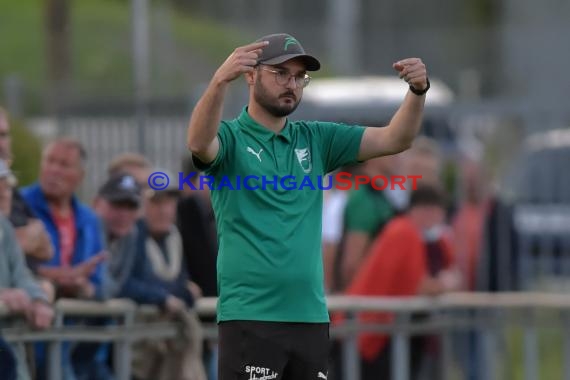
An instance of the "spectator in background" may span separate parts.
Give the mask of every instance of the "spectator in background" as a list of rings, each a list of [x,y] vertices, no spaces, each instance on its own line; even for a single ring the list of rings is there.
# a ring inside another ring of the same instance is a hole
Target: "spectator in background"
[[[99,215],[103,223],[109,255],[104,287],[106,298],[129,298],[140,304],[149,304],[157,306],[168,312],[176,312],[182,303],[179,299],[162,286],[157,286],[156,281],[149,281],[150,273],[149,264],[145,250],[145,244],[141,244],[141,227],[144,222],[137,223],[137,214],[142,205],[142,190],[138,183],[130,174],[120,174],[109,179],[101,187],[94,201],[95,212]]]
[[[400,204],[392,203],[388,193],[399,190],[393,189],[389,185],[383,190],[378,190],[370,183],[361,185],[352,191],[347,202],[344,215],[344,233],[342,255],[342,289],[351,282],[353,277],[367,254],[370,244],[396,212],[400,211]],[[389,180],[391,176],[399,174],[399,156],[392,155],[372,159],[362,164],[360,170],[362,174],[372,178],[376,176],[383,176]],[[382,187],[387,183],[380,178],[376,183],[375,187]]]
[[[409,210],[403,215],[392,219],[373,243],[369,255],[362,264],[346,292],[347,295],[368,296],[405,296],[424,295],[433,296],[458,288],[459,280],[453,265],[453,257],[451,243],[445,233],[444,221],[446,204],[443,193],[438,187],[421,185],[411,195]],[[368,333],[360,335],[359,348],[362,358],[362,380],[390,378],[391,351],[389,336]],[[432,339],[421,336],[411,338],[411,372],[413,380],[418,378],[420,366],[426,357],[426,351]],[[390,323],[394,317],[387,313],[362,313],[359,317],[363,323]]]
[[[101,225],[97,217],[90,208],[79,201],[74,194],[80,185],[84,175],[86,156],[83,146],[77,141],[67,138],[60,138],[47,146],[43,152],[38,183],[26,187],[21,190],[24,198],[33,211],[41,219],[49,233],[55,252],[53,259],[38,269],[39,274],[55,283],[58,296],[88,299],[100,299],[102,264],[104,257]]]
[[[188,176],[194,173],[189,180],[194,188],[186,184],[185,183],[182,189],[182,196],[198,196],[205,203],[210,204],[211,200],[210,194],[210,190],[209,186],[205,183],[200,184],[200,178],[204,173],[195,166],[192,160],[192,156],[186,156],[182,161],[182,169],[185,176]],[[213,209],[210,206],[212,218],[214,217]]]
[[[203,297],[217,297],[217,285],[216,272],[217,244],[215,219],[208,194],[208,188],[200,189],[199,178],[201,174],[194,166],[190,156],[183,163],[183,172],[187,175],[193,172],[197,174],[192,178],[196,181],[193,186],[198,190],[193,190],[188,186],[184,186],[179,199],[177,209],[177,226],[182,237],[183,251],[188,273],[192,280],[200,287]]]
[[[419,184],[434,184],[441,187],[442,183],[443,159],[442,153],[437,141],[425,136],[419,136],[414,141],[410,149],[400,154],[402,161],[402,175],[421,175],[421,179],[416,182]],[[405,207],[409,201],[409,192],[408,196],[402,197],[401,202]]]
[[[0,107],[0,159],[3,160],[10,166],[12,161],[11,140],[10,133],[9,116],[7,112],[4,108]]]
[[[50,243],[48,234],[40,220],[36,218],[31,210],[27,205],[16,188],[17,182],[15,177],[11,175],[10,181],[3,184],[3,202],[7,202],[9,196],[9,201],[11,205],[7,215],[15,229],[18,240],[28,263],[28,264],[34,272],[37,264],[51,259],[53,252],[53,248]],[[0,107],[0,159],[5,167],[10,168],[13,157],[11,143],[9,117],[6,111]]]
[[[485,178],[483,172],[483,168],[477,162],[466,158],[460,164],[461,174],[460,181],[461,179],[460,187],[462,198],[459,203],[457,212],[453,217],[452,223],[454,235],[454,250],[456,254],[458,266],[462,273],[464,290],[475,290],[476,286],[476,272],[479,261],[479,254],[482,248],[483,236],[483,226],[486,213],[489,208],[488,194],[486,189]]]
[[[48,328],[51,324],[54,316],[53,310],[47,296],[33,277],[25,262],[24,257],[18,243],[12,226],[3,214],[0,217],[0,300],[11,312],[24,315],[27,320],[33,328],[42,329]],[[25,350],[22,343],[11,348],[17,367],[17,380],[25,380],[31,377],[27,367]],[[4,355],[13,356],[8,353],[0,353],[0,358]],[[9,376],[2,372],[0,377]]]
[[[120,174],[108,179],[99,190],[94,202],[94,210],[101,219],[106,240],[107,250],[109,254],[107,262],[104,286],[104,298],[120,298],[124,297],[133,298],[137,302],[137,297],[130,294],[130,290],[138,285],[142,290],[140,291],[147,297],[151,295],[150,291],[144,292],[144,284],[133,284],[133,269],[137,262],[145,258],[137,250],[138,229],[136,225],[138,212],[141,206],[142,191],[135,178],[127,174]]]
[[[12,173],[10,169],[4,160],[0,159],[0,210],[5,217],[9,217],[11,212],[12,204],[12,197],[13,193],[12,188],[16,185],[16,180]]]
[[[23,252],[28,265],[32,270],[36,266],[32,264],[41,260],[45,261],[50,259],[53,253],[51,242],[42,222],[36,219],[32,221],[26,226],[15,228],[14,232],[19,245]],[[14,187],[17,182],[13,174],[4,161],[0,159],[0,212],[7,218],[15,208],[12,207],[13,201]],[[48,281],[38,278],[36,279],[50,302],[53,302],[55,296],[53,285]],[[13,220],[9,220],[14,228]]]
[[[109,252],[109,257],[104,289],[107,297],[129,298],[138,303],[156,305],[170,315],[182,314],[186,302],[192,304],[194,298],[179,293],[174,286],[158,281],[153,272],[145,251],[147,241],[141,236],[143,223],[137,224],[137,214],[142,205],[142,188],[131,174],[120,174],[108,179],[99,190],[94,202],[94,209],[102,219]],[[135,356],[135,373],[142,379],[162,379],[171,378],[175,372],[180,370],[185,359],[175,349],[157,353],[150,348],[166,348],[163,342],[138,345],[140,355]],[[182,293],[190,292],[186,287]],[[151,217],[155,216],[150,208]]]
[[[341,265],[340,260],[341,256],[340,251],[343,234],[344,224],[343,218],[349,193],[349,190],[340,190],[335,188],[335,175],[339,173],[351,173],[350,168],[345,167],[326,177],[331,182],[324,184],[325,189],[331,186],[331,189],[323,193],[323,209],[322,232],[323,262],[325,291],[329,294],[333,294],[340,290],[340,275]]]
[[[107,170],[109,178],[124,173],[128,173],[134,177],[141,187],[147,188],[148,178],[151,173],[152,166],[149,160],[144,156],[138,153],[131,152],[127,152],[114,157],[109,164]]]
[[[202,329],[196,313],[193,309],[195,300],[200,292],[191,282],[184,264],[182,239],[176,224],[177,203],[180,195],[176,184],[172,183],[166,190],[156,191],[147,188],[144,199],[145,218],[139,224],[140,231],[138,244],[148,265],[137,267],[134,275],[165,294],[163,304],[168,312],[162,318],[174,318],[179,320],[185,325],[183,336],[166,342],[143,342],[134,347],[134,363],[133,372],[137,379],[160,380],[179,379],[206,380],[206,375],[202,355]]]
[[[57,139],[46,146],[41,159],[39,181],[21,190],[22,196],[35,214],[41,219],[49,234],[55,250],[53,258],[38,268],[38,273],[53,283],[56,289],[56,297],[63,297],[96,300],[102,299],[102,279],[104,254],[103,249],[103,234],[99,220],[92,210],[80,202],[74,194],[81,182],[85,174],[86,151],[78,141],[66,137]],[[71,366],[69,347],[67,344],[63,354],[65,378],[73,378],[73,371],[78,378],[94,379],[98,373],[102,378],[107,376],[105,363],[97,361],[98,352],[89,345],[78,344],[74,350],[73,370]],[[45,373],[45,363],[42,345],[38,345],[38,363],[40,379]]]
[[[196,173],[191,177],[195,190],[184,184],[177,208],[177,226],[182,237],[183,255],[188,275],[199,288],[202,296],[209,297],[218,297],[216,265],[218,249],[215,219],[209,194],[209,189],[205,186],[200,186],[200,177],[201,173],[193,164],[192,160],[190,155],[183,160],[182,169],[185,176]],[[217,378],[217,347],[210,342],[206,342],[204,347],[205,361],[208,365],[209,378],[213,379]],[[215,316],[211,317],[202,317],[201,322],[215,322]]]
[[[143,190],[148,188],[148,180],[151,173],[152,166],[149,160],[143,154],[132,152],[127,152],[118,155],[113,158],[107,167],[108,177],[112,177],[126,173],[134,177]],[[138,217],[140,218],[144,216],[144,205],[140,207],[138,213]]]
[[[17,367],[17,363],[16,358],[11,348],[0,335],[0,373],[2,373],[5,380],[18,380]]]

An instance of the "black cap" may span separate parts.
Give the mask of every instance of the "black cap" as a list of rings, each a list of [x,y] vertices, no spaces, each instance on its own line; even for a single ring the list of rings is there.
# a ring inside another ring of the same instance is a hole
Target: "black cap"
[[[99,196],[100,196],[110,202],[129,202],[138,207],[140,205],[142,189],[133,176],[126,174],[119,174],[108,179],[106,183],[99,189]]]
[[[294,58],[300,58],[304,61],[307,71],[318,71],[320,68],[320,62],[314,57],[306,53],[299,41],[290,35],[283,33],[273,34],[259,38],[256,42],[269,41],[268,45],[262,48],[262,52],[258,60],[259,64],[274,65],[279,64]]]

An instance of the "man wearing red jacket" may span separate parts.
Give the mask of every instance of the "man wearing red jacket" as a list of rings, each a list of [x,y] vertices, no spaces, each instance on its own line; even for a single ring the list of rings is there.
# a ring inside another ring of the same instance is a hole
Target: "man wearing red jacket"
[[[390,221],[383,232],[373,242],[370,251],[346,292],[348,295],[369,296],[396,296],[437,295],[456,287],[458,283],[453,266],[453,257],[449,240],[445,233],[445,201],[443,192],[436,187],[423,185],[418,187],[411,195],[409,210],[405,214]],[[362,359],[362,379],[390,378],[390,338],[385,335],[368,333],[360,335],[359,348]],[[411,347],[412,375],[416,377],[426,346],[427,341],[424,337],[412,338]],[[394,317],[388,313],[361,313],[360,320],[365,323],[390,323]]]

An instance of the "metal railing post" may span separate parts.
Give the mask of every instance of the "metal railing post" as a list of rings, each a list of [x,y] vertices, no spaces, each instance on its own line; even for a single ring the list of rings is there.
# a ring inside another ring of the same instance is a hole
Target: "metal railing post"
[[[392,344],[391,351],[392,349],[391,364],[391,380],[410,380],[410,360],[409,355],[410,351],[409,332],[408,332],[410,316],[408,312],[401,311],[395,314],[395,330],[392,336]]]
[[[360,367],[360,361],[358,349],[358,337],[359,333],[353,328],[358,324],[356,313],[352,312],[346,312],[346,322],[349,332],[347,337],[342,338],[342,367],[343,379],[349,379],[360,380],[361,376]]]
[[[131,372],[132,352],[131,341],[127,333],[114,342],[114,367],[117,380],[131,380]],[[134,309],[124,314],[123,323],[125,331],[130,331],[130,330],[134,324],[135,313]]]
[[[478,323],[480,323],[482,334],[482,353],[481,358],[483,361],[481,368],[484,375],[483,377],[487,380],[494,380],[497,378],[496,373],[497,368],[496,361],[497,348],[496,325],[496,310],[482,310],[478,312]]]
[[[451,380],[451,364],[453,360],[453,354],[452,350],[453,342],[453,332],[454,334],[453,326],[450,325],[450,321],[452,320],[449,315],[450,311],[441,311],[438,318],[442,324],[440,328],[441,344],[441,380]]]
[[[48,374],[48,380],[59,380],[63,379],[62,356],[62,349],[63,343],[58,338],[53,340],[47,343],[46,367]],[[64,325],[64,313],[56,308],[55,309],[55,316],[54,321],[53,328],[57,330],[61,329]]]
[[[539,378],[538,373],[538,343],[535,319],[535,314],[534,309],[530,308],[524,311],[524,364],[525,380],[536,380]]]
[[[563,341],[563,380],[570,380],[570,311],[564,310],[562,313],[562,332],[564,340]]]

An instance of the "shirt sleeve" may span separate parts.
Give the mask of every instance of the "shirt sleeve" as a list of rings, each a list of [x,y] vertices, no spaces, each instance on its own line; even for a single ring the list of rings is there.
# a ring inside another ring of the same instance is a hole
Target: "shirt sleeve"
[[[108,264],[104,261],[97,265],[94,271],[89,278],[92,283],[95,287],[95,293],[94,298],[98,300],[103,300],[105,296],[104,289],[104,276],[105,266]],[[103,229],[100,221],[98,217],[94,217],[92,228],[93,228],[94,236],[95,237],[93,246],[89,256],[90,257],[94,256],[100,253],[105,249]]]
[[[215,174],[216,172],[223,171],[225,162],[226,162],[234,144],[235,139],[231,132],[230,125],[226,122],[222,120],[217,135],[219,142],[219,149],[215,158],[212,162],[207,164],[203,162],[196,156],[192,155],[193,162],[197,169],[207,172],[205,174]]]
[[[338,123],[319,122],[315,122],[314,128],[321,140],[323,166],[327,174],[328,173],[345,165],[358,163],[358,155],[360,148],[362,137],[366,127],[357,125],[350,125]]]
[[[47,297],[39,285],[34,278],[24,259],[24,255],[16,239],[15,233],[12,226],[4,218],[1,222],[2,245],[4,251],[3,253],[8,255],[10,260],[10,273],[11,277],[10,281],[11,287],[24,290],[32,300],[42,300],[47,302]]]

